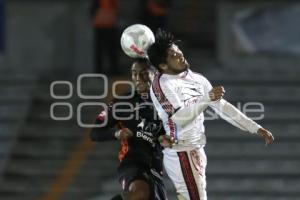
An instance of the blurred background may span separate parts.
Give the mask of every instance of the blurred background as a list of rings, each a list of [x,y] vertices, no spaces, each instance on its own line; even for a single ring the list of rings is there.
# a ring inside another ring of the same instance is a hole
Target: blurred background
[[[250,0],[219,1],[199,0],[118,0],[0,0],[0,200],[107,200],[122,190],[117,181],[116,169],[118,164],[117,155],[119,145],[118,141],[93,144],[89,139],[89,129],[78,125],[79,121],[88,124],[93,121],[99,110],[99,102],[107,102],[111,97],[111,92],[105,97],[88,99],[83,97],[102,94],[105,88],[111,89],[114,80],[129,80],[131,60],[120,49],[119,41],[122,30],[131,24],[144,23],[154,30],[161,26],[172,32],[181,40],[180,46],[190,64],[192,69],[203,74],[215,85],[223,84],[226,90],[225,98],[233,104],[241,108],[248,102],[262,103],[264,108],[264,118],[256,122],[273,132],[276,139],[273,145],[266,147],[260,138],[244,133],[221,120],[206,121],[208,167],[207,168],[207,189],[209,200],[300,200],[300,194],[300,49],[300,2],[285,0]],[[102,78],[81,76],[78,80],[79,75],[98,72],[109,76],[107,87]],[[176,200],[176,195],[170,181],[166,178],[170,200]],[[100,5],[106,8],[107,15],[101,16],[97,11]]]

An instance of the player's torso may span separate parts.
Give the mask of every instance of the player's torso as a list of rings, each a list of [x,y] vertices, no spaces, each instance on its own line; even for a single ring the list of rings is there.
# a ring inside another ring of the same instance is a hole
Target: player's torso
[[[179,97],[184,107],[188,107],[194,104],[200,100],[204,97],[204,86],[196,79],[198,79],[198,75],[191,72],[190,71],[187,75],[177,79],[172,79],[169,81],[173,82],[175,89],[175,91]]]
[[[177,150],[186,149],[192,147],[199,147],[199,145],[204,146],[206,142],[206,139],[204,133],[204,129],[205,129],[203,124],[204,120],[204,115],[205,114],[201,113],[190,123],[183,128],[178,126],[164,114],[163,120],[165,129],[167,134],[173,134],[178,141],[178,145],[174,145],[174,149],[179,149]],[[176,95],[179,97],[181,103],[181,107],[189,107],[204,99],[205,91],[204,86],[201,80],[202,76],[193,72],[189,70],[189,72],[185,76],[177,77],[161,77],[166,78],[170,81],[170,85],[174,86]]]
[[[122,163],[124,164],[130,162],[141,163],[147,165],[151,165],[152,161],[155,156],[161,157],[161,151],[157,139],[163,128],[162,122],[158,118],[157,113],[154,108],[150,98],[145,99],[139,98],[141,97],[136,95],[128,101],[124,105],[120,106],[120,108],[128,111],[122,114],[122,115],[126,117],[122,120],[120,120],[123,126],[128,128],[134,133],[132,137],[128,139],[128,151]]]

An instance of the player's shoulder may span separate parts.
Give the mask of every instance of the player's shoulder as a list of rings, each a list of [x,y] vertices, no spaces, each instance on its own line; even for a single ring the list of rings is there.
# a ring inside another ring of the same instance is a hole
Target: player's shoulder
[[[192,76],[198,80],[199,81],[205,84],[208,83],[210,83],[208,79],[202,74],[201,73],[190,70],[189,71],[189,72],[191,75]]]
[[[195,77],[203,79],[206,79],[206,77],[201,73],[195,71],[189,70],[189,74],[190,74]]]
[[[152,85],[155,87],[161,87],[163,85],[165,88],[166,84],[168,84],[170,81],[169,75],[168,77],[166,74],[160,73],[156,73],[153,80]]]
[[[159,81],[164,80],[168,79],[167,78],[166,74],[160,72],[156,72],[154,76],[154,80]]]

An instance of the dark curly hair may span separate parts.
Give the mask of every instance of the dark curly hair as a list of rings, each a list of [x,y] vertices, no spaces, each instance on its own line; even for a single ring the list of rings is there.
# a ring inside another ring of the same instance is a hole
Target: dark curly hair
[[[164,63],[166,63],[167,54],[167,50],[174,44],[178,42],[179,41],[175,40],[173,34],[170,33],[161,29],[158,29],[155,36],[155,43],[152,44],[149,48],[147,52],[149,59],[153,66],[159,70],[159,64]]]
[[[148,70],[149,70],[154,73],[156,72],[156,68],[154,68],[149,60],[150,59],[144,58],[135,58],[134,60],[133,58],[133,63],[137,63],[144,64],[147,66],[148,66]]]

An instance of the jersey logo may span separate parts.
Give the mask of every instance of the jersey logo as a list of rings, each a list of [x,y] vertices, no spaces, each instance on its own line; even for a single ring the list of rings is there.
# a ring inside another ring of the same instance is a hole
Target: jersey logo
[[[189,87],[183,87],[181,92],[182,100],[185,106],[188,107],[194,104],[201,98],[205,95],[203,95],[203,90],[201,88]]]
[[[183,82],[183,83],[180,89],[181,89],[181,94],[183,98],[183,100],[184,102],[189,100],[193,98],[193,99],[196,98],[204,96],[203,88],[204,87],[200,85],[198,86],[195,84],[187,82]]]
[[[141,118],[141,122],[137,125],[137,128],[140,128],[140,130],[153,133],[157,132],[157,131],[160,127],[154,122],[145,121],[147,120],[143,118]]]
[[[206,159],[202,157],[201,156],[197,150],[193,150],[190,152],[190,156],[194,167],[199,174],[200,176],[204,176],[205,172]]]
[[[141,128],[141,130],[144,130],[145,123],[145,119],[140,120],[142,121],[137,125],[137,128]]]

